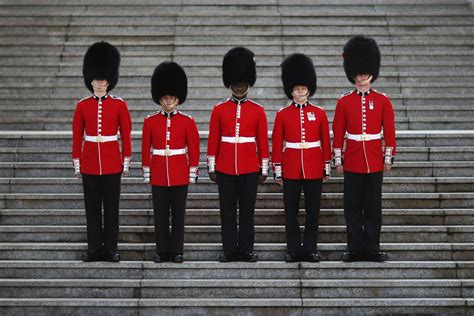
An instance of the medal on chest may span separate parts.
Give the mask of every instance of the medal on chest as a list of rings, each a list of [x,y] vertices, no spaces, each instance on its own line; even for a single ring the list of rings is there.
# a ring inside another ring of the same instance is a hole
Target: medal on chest
[[[307,112],[307,117],[308,121],[316,121],[316,117],[314,113],[315,112]]]
[[[373,100],[370,100],[369,103],[369,109],[372,110],[374,109],[374,104]]]

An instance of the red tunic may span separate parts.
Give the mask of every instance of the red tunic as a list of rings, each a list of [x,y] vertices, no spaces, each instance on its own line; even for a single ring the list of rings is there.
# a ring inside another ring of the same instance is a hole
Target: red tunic
[[[208,166],[210,171],[216,170],[222,173],[233,175],[246,174],[256,172],[262,167],[262,174],[267,175],[268,173],[269,152],[268,139],[268,129],[266,115],[263,107],[249,99],[246,99],[240,102],[232,98],[216,105],[213,110],[211,116],[209,129],[208,150]],[[225,140],[230,138],[230,142]]]
[[[335,113],[333,124],[333,132],[334,136],[333,145],[333,152],[342,151],[344,144],[344,138],[346,133],[354,135],[374,135],[383,133],[386,150],[382,151],[382,139],[364,140],[358,141],[347,138],[344,156],[344,170],[356,173],[373,173],[382,171],[384,165],[384,151],[392,151],[390,156],[395,157],[396,145],[395,134],[394,111],[390,99],[384,94],[372,89],[364,93],[356,90],[347,93],[341,97],[337,103]]]
[[[159,111],[148,116],[144,121],[142,135],[142,166],[145,172],[149,167],[151,175],[151,184],[161,186],[176,186],[189,184],[189,174],[190,168],[198,168],[200,152],[200,139],[197,127],[193,118],[176,110],[169,114],[163,111]],[[187,154],[164,155],[150,154],[154,150],[177,150],[187,148]]]
[[[83,99],[78,102],[75,111],[72,125],[73,135],[72,156],[73,160],[79,159],[81,173],[93,175],[113,174],[122,172],[122,162],[125,157],[131,157],[131,118],[125,101],[120,98],[111,95],[107,95],[101,98],[91,96]],[[122,156],[121,154],[118,141],[98,142],[85,141],[84,136],[112,136],[117,135],[119,129],[122,146]]]
[[[328,120],[325,111],[321,108],[313,105],[308,102],[302,106],[293,103],[279,110],[276,115],[272,136],[272,163],[275,167],[282,164],[282,178],[293,179],[323,179],[325,164],[331,160],[331,150],[329,128]],[[284,148],[284,143],[298,143],[303,147],[315,142],[320,142],[319,146],[311,148]]]

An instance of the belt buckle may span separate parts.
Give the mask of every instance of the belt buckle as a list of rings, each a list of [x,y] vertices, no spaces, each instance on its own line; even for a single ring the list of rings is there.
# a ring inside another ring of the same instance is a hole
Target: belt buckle
[[[238,143],[240,143],[240,137],[236,136],[235,138],[235,142]]]
[[[368,141],[369,139],[369,135],[365,134],[362,134],[361,136],[361,140],[364,141]]]
[[[170,149],[165,149],[164,152],[165,156],[171,156],[172,152]]]
[[[307,149],[309,147],[308,143],[300,143],[300,148],[303,149]]]
[[[103,136],[99,135],[96,137],[96,141],[100,143],[103,142],[104,138],[103,140]]]

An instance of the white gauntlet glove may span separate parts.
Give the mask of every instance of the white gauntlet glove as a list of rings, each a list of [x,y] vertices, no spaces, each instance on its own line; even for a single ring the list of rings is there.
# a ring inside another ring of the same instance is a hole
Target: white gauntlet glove
[[[150,183],[150,168],[148,167],[143,167],[143,183],[148,184]]]
[[[126,176],[129,172],[131,160],[131,157],[124,157],[123,172]]]
[[[77,177],[81,176],[80,175],[80,159],[76,159],[78,158],[74,159],[73,158],[74,174]]]
[[[198,177],[198,167],[190,167],[189,172],[189,182],[190,184],[194,184],[197,183]]]
[[[282,171],[281,164],[273,164],[274,168],[274,179],[277,180],[281,180],[282,178]]]

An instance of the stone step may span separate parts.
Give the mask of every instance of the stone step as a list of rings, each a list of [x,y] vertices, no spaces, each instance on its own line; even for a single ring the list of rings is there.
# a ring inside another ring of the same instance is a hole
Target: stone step
[[[308,280],[315,279],[333,281],[341,279],[370,280],[399,279],[397,280],[414,279],[468,279],[472,277],[468,273],[473,267],[474,263],[469,261],[388,261],[383,263],[367,262],[361,262],[347,263],[339,261],[323,261],[317,264],[304,262],[298,263],[272,262],[260,261],[256,263],[234,262],[224,264],[213,261],[186,261],[182,264],[166,263],[157,264],[150,261],[122,261],[118,263],[99,262],[91,263],[86,263],[79,261],[37,261],[23,260],[19,261],[0,261],[0,277],[4,279],[35,279],[39,276],[48,279],[113,279],[118,280],[139,279],[152,280],[159,279],[163,280],[176,279],[186,280],[201,279],[219,280],[226,279],[238,279],[242,280],[255,279],[297,279]]]
[[[474,225],[452,226],[390,226],[384,225],[381,232],[381,241],[385,243],[441,243],[445,242],[452,243],[474,243]],[[50,226],[15,226],[9,225],[0,227],[0,242],[41,243],[49,242],[60,243],[87,243],[86,226]],[[221,226],[185,226],[184,243],[221,243]],[[119,243],[155,243],[154,235],[155,231],[153,224],[148,226],[120,226]],[[286,243],[285,226],[266,226],[255,226],[255,243]],[[345,226],[319,226],[318,243],[343,243],[347,241]],[[305,231],[303,226],[300,231]]]
[[[363,298],[354,299],[350,298],[326,299],[307,298],[303,299],[299,298],[274,299],[270,298],[248,299],[229,298],[219,299],[147,299],[46,299],[41,298],[35,299],[10,299],[0,299],[0,305],[7,315],[17,315],[22,313],[42,315],[49,315],[53,313],[67,314],[74,313],[82,313],[90,315],[102,315],[106,313],[126,315],[135,315],[139,312],[144,315],[167,315],[202,314],[214,313],[219,314],[262,314],[267,313],[270,307],[272,313],[283,314],[302,314],[307,315],[322,314],[351,313],[368,314],[376,310],[381,313],[450,313],[467,314],[472,313],[474,304],[473,299],[455,298],[373,298],[369,299]]]
[[[463,193],[382,193],[382,204],[383,208],[396,208],[400,209],[413,208],[470,208],[474,207],[474,193],[468,192]],[[43,193],[37,194],[29,193],[19,194],[9,193],[7,194],[0,194],[0,208],[6,209],[7,208],[28,209],[35,208],[44,209],[83,208],[83,194],[79,193],[61,193],[57,194]],[[187,199],[187,208],[219,208],[218,194],[212,193],[189,193]],[[151,193],[125,193],[121,195],[121,208],[129,208],[152,209],[151,197]],[[276,208],[283,209],[282,193],[259,193],[256,203],[256,208],[272,209]],[[323,193],[321,199],[321,208],[343,208],[343,193]]]
[[[426,193],[474,192],[474,177],[392,177],[389,173],[384,177],[383,192],[390,193],[415,192]],[[0,178],[0,192],[9,193],[51,193],[55,192],[82,193],[82,181],[75,181],[70,178],[50,178]],[[150,186],[144,185],[142,177],[122,177],[121,193],[150,193]],[[206,176],[198,179],[198,184],[189,186],[188,193],[217,193],[217,185]],[[334,171],[333,177],[323,185],[323,192],[343,192],[343,178]],[[258,192],[267,193],[275,193],[282,192],[282,188],[276,184],[271,175],[264,183],[259,185]]]
[[[431,243],[381,243],[381,248],[387,251],[390,261],[474,261],[474,243]],[[87,249],[87,243],[30,243],[4,242],[0,245],[0,260],[78,260]],[[194,261],[215,261],[222,252],[221,242],[213,244],[209,243],[204,244],[198,243],[184,244],[184,254],[185,260]],[[156,252],[156,245],[152,243],[119,243],[118,250],[123,261],[134,260],[151,260]],[[256,242],[254,250],[262,261],[282,261],[286,252],[286,243],[262,244]],[[340,256],[346,247],[346,243],[333,243],[329,244],[319,243],[318,248],[322,260],[328,261],[340,260]]]
[[[135,279],[121,280],[99,279],[66,279],[62,280],[54,279],[0,279],[0,292],[3,298],[109,298],[135,298],[139,292],[139,298],[203,298],[277,298],[374,298],[421,298],[425,297],[456,298],[469,297],[468,293],[472,292],[474,281],[467,279],[421,280],[417,279],[354,280],[350,279],[330,280],[312,279],[308,280],[290,279],[279,279],[275,280],[261,279],[244,280],[228,279],[213,280],[205,279],[184,280],[180,279],[163,279],[145,280]]]
[[[470,225],[474,225],[474,209],[467,208],[445,209],[430,209],[426,208],[420,209],[394,209],[384,208],[382,211],[383,225],[411,226],[416,225]],[[85,225],[86,221],[83,207],[75,209],[66,208],[62,209],[0,209],[0,225]],[[204,225],[221,225],[219,209],[195,209],[187,207],[185,220],[187,226]],[[126,209],[122,207],[120,211],[120,224],[127,226],[140,226],[153,225],[153,208],[137,209]],[[255,216],[255,225],[285,225],[284,209],[256,209]],[[342,209],[324,209],[320,210],[320,225],[346,225]],[[304,223],[304,208],[299,214],[299,222]]]
[[[470,161],[433,161],[411,162],[400,161],[396,163],[395,167],[390,172],[390,176],[397,177],[474,177],[474,170],[473,168],[474,162]],[[17,178],[44,177],[52,178],[59,177],[71,178],[73,175],[73,170],[71,162],[0,162],[0,177]],[[132,161],[130,173],[130,177],[142,177],[141,163]],[[200,162],[200,176],[202,179],[208,176],[205,162]]]

